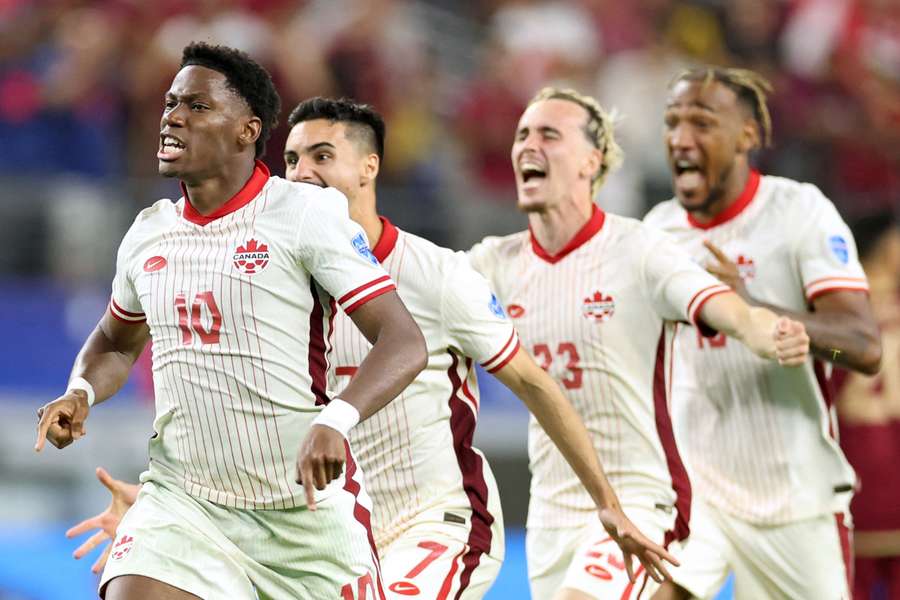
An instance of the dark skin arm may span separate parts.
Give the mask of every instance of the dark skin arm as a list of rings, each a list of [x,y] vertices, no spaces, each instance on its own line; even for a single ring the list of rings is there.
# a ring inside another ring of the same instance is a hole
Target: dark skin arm
[[[125,383],[132,367],[150,338],[149,327],[144,323],[127,323],[117,320],[107,311],[87,339],[76,357],[71,376],[82,377],[91,383],[96,395],[95,404],[103,401],[115,394]],[[41,451],[47,439],[60,450],[85,435],[84,424],[89,412],[86,393],[80,390],[68,391],[55,400],[38,409],[39,422],[35,451]]]
[[[360,420],[367,418],[382,408],[405,388],[427,364],[427,352],[424,339],[421,332],[397,294],[393,290],[371,300],[353,312],[350,317],[373,346],[351,381],[340,395],[341,399],[354,406],[360,412]],[[302,443],[297,458],[296,479],[297,483],[312,482],[305,486],[307,504],[311,510],[315,510],[313,488],[324,490],[328,483],[340,476],[346,457],[345,439],[341,433],[325,425],[313,425]]]
[[[802,322],[810,339],[811,352],[818,358],[852,370],[871,375],[876,374],[880,369],[882,349],[879,329],[867,295],[864,291],[848,290],[837,290],[820,295],[812,300],[812,312],[798,312],[757,301],[751,297],[739,274],[737,265],[725,256],[723,252],[708,240],[703,243],[716,259],[706,267],[708,271],[730,286],[751,305],[766,307],[775,313]]]

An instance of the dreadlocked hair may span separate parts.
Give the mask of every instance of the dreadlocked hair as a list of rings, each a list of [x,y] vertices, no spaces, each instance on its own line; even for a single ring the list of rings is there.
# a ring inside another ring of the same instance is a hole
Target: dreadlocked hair
[[[740,102],[750,109],[762,136],[762,146],[766,148],[772,146],[772,126],[770,114],[767,105],[767,97],[773,90],[771,83],[763,76],[751,70],[736,68],[712,67],[701,67],[683,71],[673,79],[670,88],[679,81],[696,81],[708,85],[714,82],[720,83],[735,92]]]
[[[560,99],[575,103],[585,109],[588,114],[588,118],[583,130],[589,142],[596,148],[602,150],[603,156],[600,167],[591,180],[592,194],[596,195],[608,174],[616,169],[621,165],[624,155],[623,151],[615,139],[614,128],[616,117],[615,111],[607,112],[594,98],[580,93],[574,90],[555,87],[544,87],[528,102],[529,106],[538,102],[553,99]]]

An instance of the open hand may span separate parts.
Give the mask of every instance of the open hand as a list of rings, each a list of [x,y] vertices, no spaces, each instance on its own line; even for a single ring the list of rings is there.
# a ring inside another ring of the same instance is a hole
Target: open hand
[[[66,537],[72,538],[82,534],[92,529],[99,530],[74,551],[74,559],[80,559],[90,552],[104,541],[115,539],[117,528],[122,518],[129,508],[135,503],[140,486],[136,484],[130,484],[113,478],[101,467],[97,467],[96,472],[97,478],[111,492],[111,501],[106,510],[95,516],[85,520],[66,531]],[[108,543],[102,554],[90,569],[94,574],[99,573],[106,564],[112,546]]]
[[[88,405],[87,394],[81,390],[70,390],[55,400],[38,409],[37,414],[40,419],[37,428],[37,437],[34,449],[39,452],[43,449],[46,439],[58,448],[62,449],[86,434],[84,424],[90,409]]]
[[[665,579],[671,578],[663,563],[663,559],[676,566],[680,566],[678,560],[664,548],[647,538],[627,517],[619,507],[600,509],[600,519],[607,532],[610,536],[622,550],[626,569],[629,579],[632,583],[635,579],[632,563],[632,557],[636,556],[648,574],[657,582],[661,582]]]
[[[336,430],[324,425],[313,425],[310,429],[299,450],[297,458],[295,480],[304,486],[308,506],[310,510],[316,510],[313,488],[323,491],[329,483],[341,475],[346,458],[347,449],[346,440],[342,434]]]

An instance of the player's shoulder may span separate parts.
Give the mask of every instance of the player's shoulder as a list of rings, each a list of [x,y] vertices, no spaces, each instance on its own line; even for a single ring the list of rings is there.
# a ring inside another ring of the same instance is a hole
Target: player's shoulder
[[[761,179],[759,192],[766,200],[767,207],[772,211],[784,215],[797,215],[807,220],[809,216],[833,208],[833,204],[815,184],[799,181],[785,177],[769,175],[764,175]]]
[[[676,199],[670,199],[658,203],[643,217],[643,222],[648,225],[662,229],[670,229],[687,224],[686,212]]]
[[[131,238],[141,238],[151,234],[160,229],[168,229],[177,218],[180,207],[183,207],[183,200],[175,202],[167,198],[163,198],[155,202],[150,206],[143,209],[137,214],[132,225],[126,235],[126,239]]]
[[[423,275],[443,279],[460,277],[469,274],[480,277],[471,265],[465,252],[457,251],[437,244],[425,238],[398,228],[398,245],[402,245],[404,270],[414,267]],[[434,281],[432,281],[426,285],[433,285]]]
[[[277,176],[272,176],[269,180],[270,192],[273,203],[302,211],[312,210],[318,212],[325,212],[345,216],[349,215],[348,201],[344,194],[334,188],[329,187],[325,188],[313,184],[289,181]]]
[[[474,256],[485,257],[489,256],[502,257],[509,257],[519,253],[525,248],[530,233],[526,230],[502,236],[489,236],[476,243],[469,252],[470,256]]]
[[[650,244],[669,238],[668,234],[660,227],[644,221],[629,217],[607,213],[604,226],[609,228],[608,234],[615,245],[618,249],[633,248],[639,250],[648,248]]]

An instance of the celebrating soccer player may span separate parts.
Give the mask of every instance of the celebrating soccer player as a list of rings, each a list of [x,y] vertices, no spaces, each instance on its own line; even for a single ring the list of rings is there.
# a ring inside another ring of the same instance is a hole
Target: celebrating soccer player
[[[385,122],[371,107],[344,100],[313,98],[298,105],[288,119],[292,128],[284,151],[287,179],[334,187],[347,195],[351,218],[361,224],[373,245],[373,253],[397,283],[399,293],[424,332],[428,347],[428,366],[396,400],[351,431],[351,443],[363,469],[374,505],[372,525],[388,597],[400,599],[411,594],[424,598],[481,598],[497,576],[504,556],[503,521],[497,489],[489,466],[479,451],[471,446],[479,406],[479,394],[474,365],[477,361],[518,394],[547,431],[580,478],[599,511],[599,518],[622,547],[629,567],[632,553],[658,577],[665,572],[659,559],[672,557],[659,545],[647,539],[628,521],[603,473],[584,426],[557,384],[520,347],[517,333],[483,277],[472,268],[465,256],[400,230],[376,212],[376,179],[384,152]],[[338,394],[352,382],[370,346],[349,318],[339,313],[334,322],[334,348],[329,373],[330,389]],[[116,519],[128,505],[125,493],[134,489],[98,473],[113,494],[114,504],[108,512],[75,527],[74,534],[98,526],[114,532]],[[97,545],[89,541],[80,554]]]
[[[695,325],[706,337],[721,332],[739,340],[757,355],[788,365],[805,364],[809,343],[801,324],[762,308],[753,308],[677,248],[664,234],[635,220],[603,213],[591,200],[606,175],[618,164],[621,154],[609,115],[592,99],[573,91],[548,88],[538,93],[520,118],[512,149],[520,209],[528,214],[530,230],[500,238],[488,238],[471,250],[472,263],[488,277],[518,329],[523,344],[562,386],[592,434],[592,441],[628,517],[655,542],[664,543],[687,535],[690,511],[690,485],[675,446],[668,408],[673,378],[671,345],[676,331]],[[646,578],[634,584],[627,576],[620,551],[594,516],[594,503],[539,423],[532,419],[529,444],[532,478],[526,545],[532,597],[543,599],[631,598],[654,589],[656,582]]]
[[[193,44],[184,49],[181,68],[166,94],[159,139],[159,173],[182,180],[182,200],[161,200],[140,213],[120,245],[110,307],[77,356],[66,394],[40,409],[36,450],[48,439],[60,449],[81,438],[91,406],[112,396],[124,383],[136,357],[152,337],[157,416],[149,450],[151,462],[137,500],[121,522],[100,585],[106,599],[185,598],[352,598],[380,594],[381,581],[369,526],[371,507],[345,436],[356,421],[368,417],[401,392],[426,363],[423,336],[396,293],[394,284],[372,255],[363,231],[348,218],[347,199],[335,190],[273,178],[258,160],[277,117],[280,102],[269,75],[245,54],[226,47]],[[328,400],[325,373],[329,326],[336,309],[333,297],[374,346],[338,399]]]
[[[771,125],[765,99],[770,85],[758,74],[740,69],[702,68],[681,73],[670,86],[665,115],[665,142],[676,197],[655,207],[644,220],[673,234],[680,246],[751,303],[804,323],[814,357],[797,369],[783,369],[758,359],[726,335],[703,340],[699,329],[682,328],[676,339],[677,371],[684,376],[673,390],[674,421],[696,491],[691,537],[682,555],[683,568],[672,574],[679,587],[669,584],[656,598],[712,597],[733,569],[737,598],[798,599],[847,598],[850,554],[847,509],[856,480],[834,437],[827,361],[866,373],[878,372],[881,354],[880,336],[867,295],[868,288],[851,233],[832,203],[813,185],[761,174],[750,166],[750,153],[771,140]]]

